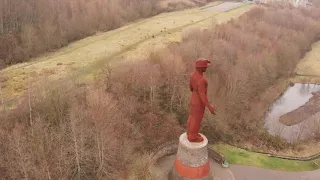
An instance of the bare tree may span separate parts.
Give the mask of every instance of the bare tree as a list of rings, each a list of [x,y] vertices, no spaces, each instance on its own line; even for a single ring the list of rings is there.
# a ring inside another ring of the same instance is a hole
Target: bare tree
[[[0,35],[4,34],[4,20],[3,15],[4,17],[4,11],[3,13],[4,9],[4,7],[3,3],[4,5],[3,1],[0,1]]]

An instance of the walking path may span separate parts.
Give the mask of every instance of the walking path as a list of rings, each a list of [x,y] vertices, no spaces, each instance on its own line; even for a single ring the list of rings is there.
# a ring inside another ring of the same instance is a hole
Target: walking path
[[[309,172],[285,172],[272,170],[253,167],[244,166],[240,165],[231,165],[230,168],[236,180],[319,180],[320,178],[320,170],[313,171]]]
[[[220,164],[216,163],[213,159],[210,159],[211,170],[213,170],[214,180],[320,180],[320,170],[313,171],[307,172],[285,172],[272,170],[246,166],[238,165],[230,165],[230,168],[222,168]],[[167,176],[173,165],[176,155],[169,155],[171,156],[166,156],[160,159],[154,167],[153,172],[156,176],[156,180],[168,180]]]

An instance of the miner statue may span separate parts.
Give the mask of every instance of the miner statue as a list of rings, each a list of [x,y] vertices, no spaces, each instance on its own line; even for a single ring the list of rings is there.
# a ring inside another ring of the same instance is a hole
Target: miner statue
[[[201,142],[204,140],[199,133],[200,129],[200,125],[202,121],[204,114],[206,106],[212,114],[215,114],[215,108],[211,105],[209,103],[207,96],[207,91],[208,83],[204,75],[204,74],[209,66],[210,65],[210,61],[206,59],[198,59],[195,63],[195,67],[196,71],[191,74],[190,78],[190,82],[189,86],[192,93],[191,97],[190,108],[190,114],[188,118],[187,125],[187,137],[190,142]]]
[[[215,114],[215,108],[208,103],[207,93],[208,83],[204,75],[206,71],[210,64],[209,60],[200,58],[195,63],[195,67],[196,71],[191,74],[190,79],[189,86],[192,93],[191,97],[190,108],[190,114],[188,118],[187,125],[187,132],[180,135],[178,149],[176,159],[173,165],[173,167],[169,175],[169,180],[213,180],[213,173],[211,169],[210,164],[208,150],[208,140],[203,134],[199,133],[200,129],[201,122],[203,118],[206,106],[212,114]]]

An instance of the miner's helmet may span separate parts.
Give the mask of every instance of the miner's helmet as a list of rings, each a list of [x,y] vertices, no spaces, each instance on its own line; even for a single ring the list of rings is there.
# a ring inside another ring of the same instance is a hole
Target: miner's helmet
[[[195,64],[195,67],[198,68],[206,68],[210,66],[211,61],[208,61],[210,60],[203,58],[201,58],[197,60]]]

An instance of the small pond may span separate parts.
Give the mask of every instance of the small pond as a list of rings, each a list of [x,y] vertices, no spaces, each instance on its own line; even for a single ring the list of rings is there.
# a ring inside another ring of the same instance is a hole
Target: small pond
[[[320,85],[310,84],[305,84],[297,83],[287,89],[284,93],[270,108],[270,110],[266,117],[265,122],[265,127],[271,135],[283,137],[287,142],[292,142],[296,140],[301,140],[310,138],[314,134],[316,130],[315,126],[320,127],[320,120],[319,116],[313,118],[309,118],[300,123],[291,126],[287,126],[281,123],[279,120],[281,116],[297,109],[302,106],[309,101],[313,97],[312,92],[320,92]]]

